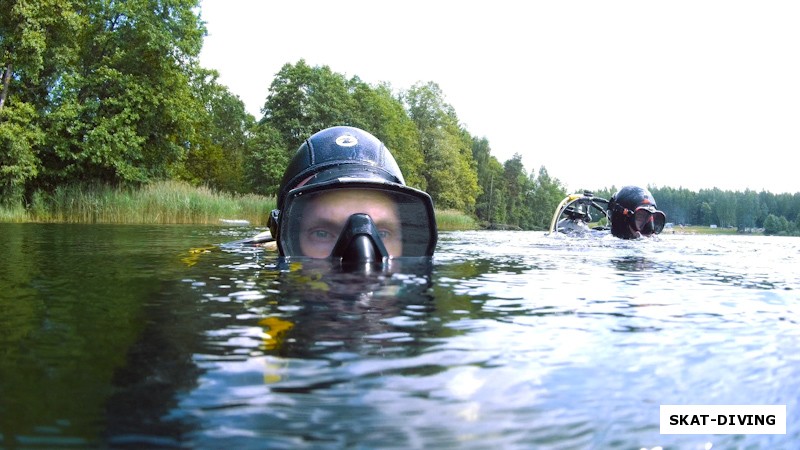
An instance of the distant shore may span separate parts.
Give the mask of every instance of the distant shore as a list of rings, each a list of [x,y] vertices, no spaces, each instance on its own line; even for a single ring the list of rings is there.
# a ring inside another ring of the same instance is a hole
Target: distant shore
[[[129,224],[206,224],[210,225],[247,224],[254,226],[266,226],[266,220],[270,211],[276,207],[275,197],[252,194],[234,194],[215,191],[203,186],[192,186],[187,183],[170,181],[149,184],[138,188],[120,188],[104,186],[86,186],[76,185],[59,188],[52,194],[35,193],[27,207],[8,208],[0,206],[0,222],[35,223],[106,223]],[[487,228],[486,224],[479,223],[472,215],[455,210],[445,209],[435,211],[439,231],[477,230]],[[663,230],[664,234],[746,235],[765,235],[762,229],[743,233],[734,228],[720,227],[674,225]]]
[[[744,233],[739,231],[735,228],[721,228],[723,227],[712,228],[708,226],[673,226],[673,227],[666,229],[661,233],[666,234],[679,234],[690,235],[694,234],[715,235],[747,235],[762,236],[764,235],[763,231],[757,231]]]
[[[35,193],[27,207],[0,207],[0,222],[13,223],[80,223],[125,224],[164,224],[239,225],[266,226],[269,212],[276,207],[275,197],[252,194],[234,194],[215,191],[203,186],[192,186],[187,183],[171,181],[164,181],[149,184],[138,188],[120,188],[105,186],[86,186],[76,185],[59,188],[52,194]],[[439,231],[473,230],[479,228],[476,220],[470,215],[454,210],[435,210]]]

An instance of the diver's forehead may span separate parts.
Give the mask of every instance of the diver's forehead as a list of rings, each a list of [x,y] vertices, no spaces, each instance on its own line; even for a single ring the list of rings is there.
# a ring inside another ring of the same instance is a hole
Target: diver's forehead
[[[353,214],[362,213],[370,215],[375,220],[383,218],[392,218],[397,216],[397,206],[390,195],[379,191],[364,189],[338,189],[317,194],[310,200],[309,208],[305,213],[326,217],[330,219],[339,219],[343,216],[348,217]]]

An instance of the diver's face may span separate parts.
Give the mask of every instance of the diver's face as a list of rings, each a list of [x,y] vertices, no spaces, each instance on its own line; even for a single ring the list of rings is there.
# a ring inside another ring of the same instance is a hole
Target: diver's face
[[[300,245],[302,253],[306,256],[314,258],[325,258],[329,256],[340,235],[347,220],[354,214],[366,214],[372,219],[380,233],[380,237],[390,256],[402,256],[402,229],[396,205],[387,194],[375,190],[339,189],[317,195],[305,208],[301,226]]]

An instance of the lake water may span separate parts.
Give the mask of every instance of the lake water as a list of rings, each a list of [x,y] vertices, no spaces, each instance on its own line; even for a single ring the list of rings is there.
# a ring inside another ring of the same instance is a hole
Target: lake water
[[[533,232],[443,232],[432,264],[396,264],[388,274],[343,275],[315,263],[280,263],[274,254],[251,248],[221,249],[218,244],[250,236],[261,230],[221,227],[0,224],[0,448],[278,448],[655,449],[798,448],[800,429],[797,402],[800,397],[800,238],[730,236],[664,235],[652,240],[623,241],[610,237],[577,238]],[[661,404],[787,404],[786,435],[660,435],[659,410]]]

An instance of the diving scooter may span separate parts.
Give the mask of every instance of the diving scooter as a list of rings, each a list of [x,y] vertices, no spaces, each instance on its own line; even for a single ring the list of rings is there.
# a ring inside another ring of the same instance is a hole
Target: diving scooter
[[[583,194],[571,194],[561,201],[556,210],[553,216],[549,230],[550,233],[560,232],[568,234],[581,234],[592,230],[599,231],[606,231],[610,229],[608,225],[609,215],[609,201],[600,197],[595,197],[591,191],[584,191]],[[595,221],[592,216],[592,212],[599,213],[601,217],[594,226]]]

